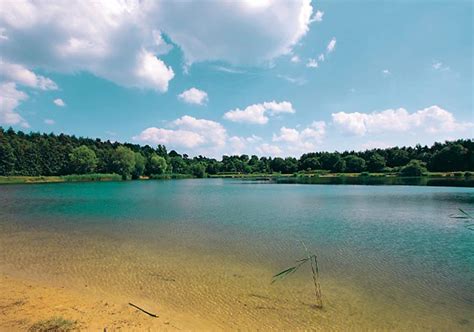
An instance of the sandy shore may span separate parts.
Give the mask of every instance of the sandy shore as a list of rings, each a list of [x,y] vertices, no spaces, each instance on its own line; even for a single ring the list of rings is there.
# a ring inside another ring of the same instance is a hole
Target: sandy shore
[[[59,317],[76,322],[77,329],[102,331],[125,330],[208,330],[217,328],[188,317],[184,317],[159,307],[148,304],[137,304],[158,316],[156,319],[132,307],[126,303],[122,303],[106,297],[102,298],[87,292],[80,292],[62,287],[52,287],[38,283],[2,275],[0,279],[0,331],[26,331],[37,322]]]

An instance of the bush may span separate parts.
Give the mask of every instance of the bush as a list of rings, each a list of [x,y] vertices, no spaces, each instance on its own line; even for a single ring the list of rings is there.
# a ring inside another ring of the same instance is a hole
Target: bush
[[[472,173],[468,171],[469,172],[465,172],[464,175],[466,177],[471,177],[472,175]]]
[[[403,176],[421,176],[427,172],[426,165],[425,163],[419,160],[411,160],[409,163],[400,170],[400,175]]]

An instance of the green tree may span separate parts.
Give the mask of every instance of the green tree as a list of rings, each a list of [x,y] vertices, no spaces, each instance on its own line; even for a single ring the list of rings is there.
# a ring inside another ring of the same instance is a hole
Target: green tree
[[[323,152],[319,158],[319,160],[321,164],[322,169],[334,171],[332,172],[341,172],[340,170],[342,165],[340,161],[341,157],[339,153],[333,153]],[[338,164],[337,166],[335,165]]]
[[[443,147],[440,151],[436,152],[433,156],[430,163],[430,169],[437,171],[462,171],[468,169],[468,159],[469,153],[468,149],[460,144],[451,144],[451,145]]]
[[[206,167],[202,162],[196,162],[198,163],[194,163],[191,167],[191,171],[194,177],[201,178],[205,177],[205,173]]]
[[[131,175],[135,167],[135,153],[129,148],[122,146],[118,146],[114,151],[111,158],[112,160],[112,170],[118,174],[122,175],[122,178],[126,179],[130,178]]]
[[[349,155],[345,157],[344,158],[346,165],[346,172],[360,172],[364,171],[365,167],[365,160],[361,158],[354,155]]]
[[[369,159],[367,166],[368,171],[373,172],[378,172],[382,171],[386,164],[385,158],[379,154],[378,153],[374,153]]]
[[[333,172],[338,173],[345,172],[346,170],[346,162],[343,158],[339,157],[332,167],[331,170]]]
[[[14,151],[7,139],[7,138],[3,136],[3,131],[0,127],[0,175],[12,175],[15,168],[15,163],[16,159],[14,153]]]
[[[300,167],[301,170],[316,170],[321,168],[321,165],[318,158],[316,157],[310,157],[305,159],[304,159]]]
[[[94,151],[85,145],[81,145],[81,146],[74,148],[69,155],[70,163],[70,167],[73,173],[80,174],[84,174],[93,172],[97,166],[98,160]]]
[[[176,155],[178,156],[171,157],[170,160],[171,170],[173,173],[184,174],[188,173],[188,169],[187,164],[184,160],[180,155]],[[174,151],[173,149],[172,153]]]
[[[427,172],[426,165],[425,163],[419,160],[411,160],[409,163],[400,170],[400,175],[405,176],[421,176],[425,173]]]
[[[156,154],[153,154],[150,158],[148,164],[148,171],[152,174],[162,174],[166,172],[167,168],[167,164],[165,158]]]
[[[137,179],[142,175],[144,174],[145,167],[146,163],[146,159],[140,152],[136,152],[134,153],[135,161],[135,165],[134,169],[132,173],[132,177],[133,179]]]

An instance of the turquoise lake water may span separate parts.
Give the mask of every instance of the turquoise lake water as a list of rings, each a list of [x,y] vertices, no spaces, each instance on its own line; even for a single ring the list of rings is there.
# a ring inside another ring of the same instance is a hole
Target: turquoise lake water
[[[131,250],[155,252],[143,258],[143,262],[156,261],[180,278],[174,267],[179,268],[179,260],[168,255],[165,260],[163,253],[174,253],[180,257],[192,257],[198,274],[203,274],[202,283],[206,283],[206,270],[200,265],[209,264],[209,270],[220,271],[216,261],[224,260],[234,272],[245,276],[245,270],[262,269],[251,273],[270,279],[272,274],[303,255],[300,240],[319,254],[322,288],[329,304],[327,321],[331,319],[331,308],[349,309],[351,299],[372,302],[354,310],[358,318],[352,326],[368,328],[437,328],[440,321],[447,323],[440,328],[474,330],[474,232],[465,228],[462,220],[450,218],[460,208],[471,212],[474,207],[474,190],[470,188],[394,186],[320,185],[281,184],[219,179],[187,180],[52,184],[0,186],[0,246],[4,249],[0,255],[0,271],[7,274],[37,274],[39,279],[51,279],[73,283],[80,277],[102,289],[106,289],[91,271],[95,271],[107,255],[121,255],[109,252],[105,248],[122,248],[119,243]],[[123,276],[123,285],[117,280],[117,288],[124,286],[132,294],[134,285],[117,265],[116,273]],[[275,287],[299,287],[305,280],[303,275],[296,275],[294,284]],[[261,287],[251,281],[239,286],[236,279],[235,292],[245,287]],[[315,322],[302,319],[301,323],[294,319],[295,326],[304,328]],[[215,297],[225,305],[230,305],[217,287]],[[48,254],[38,258],[34,245],[45,249]],[[68,240],[57,246],[52,244],[54,236]],[[76,268],[57,267],[66,262]],[[358,297],[346,296],[346,292],[357,292]],[[42,267],[32,262],[42,259]],[[385,314],[384,323],[376,316]],[[61,273],[50,273],[59,268]],[[423,325],[416,325],[419,318]]]

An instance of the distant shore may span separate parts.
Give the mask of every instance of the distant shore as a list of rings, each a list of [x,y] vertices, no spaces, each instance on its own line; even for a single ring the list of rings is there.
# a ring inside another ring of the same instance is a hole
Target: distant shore
[[[210,178],[221,178],[272,181],[279,183],[327,184],[350,184],[377,185],[383,184],[390,185],[404,184],[409,185],[428,185],[447,186],[474,187],[474,175],[469,172],[429,172],[422,176],[416,177],[404,177],[394,173],[371,173],[367,172],[357,173],[342,173],[314,172],[312,173],[296,173],[292,174],[270,173],[224,173],[207,176]],[[51,183],[76,182],[88,182],[123,181],[121,176],[117,174],[83,174],[79,175],[51,176],[0,176],[0,185],[5,184],[28,184]],[[151,177],[142,177],[137,180],[161,180],[174,179],[197,178],[189,174],[162,174]]]

